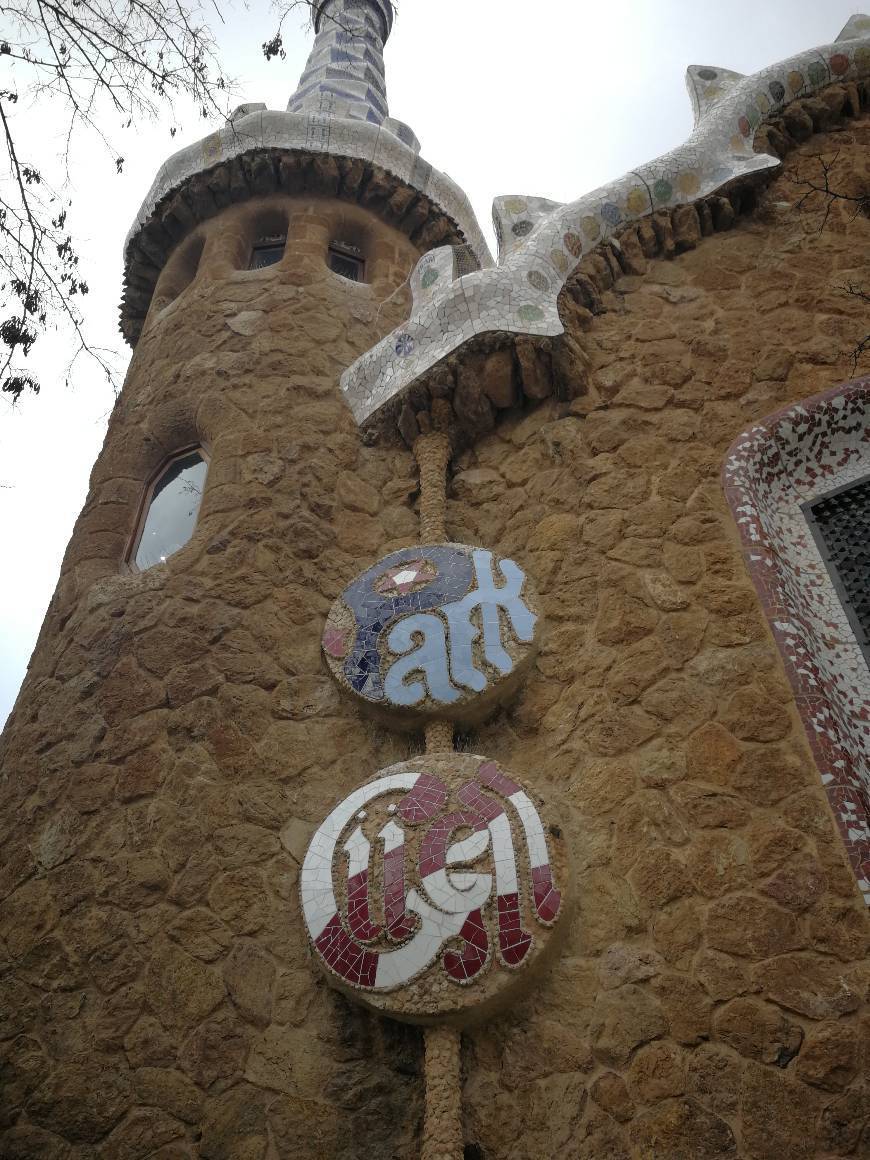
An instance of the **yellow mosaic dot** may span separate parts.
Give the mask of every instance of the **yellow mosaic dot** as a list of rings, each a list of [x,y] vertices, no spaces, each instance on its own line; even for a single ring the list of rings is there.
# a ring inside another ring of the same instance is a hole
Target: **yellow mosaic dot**
[[[733,151],[740,152],[744,152],[745,150],[743,137],[739,134],[734,134],[730,140],[730,146]]]
[[[788,84],[792,92],[798,92],[804,85],[805,81],[802,73],[796,70],[790,72],[788,76]]]
[[[601,229],[600,224],[596,218],[588,214],[582,219],[581,224],[582,229],[585,235],[591,239],[595,239],[600,235]]]
[[[691,195],[697,192],[700,187],[700,182],[697,173],[691,171],[687,171],[677,176],[677,186],[681,193],[687,195]]]
[[[771,107],[771,103],[768,97],[762,93],[756,95],[756,102],[762,113],[768,113]]]
[[[636,186],[629,193],[626,200],[626,205],[629,212],[633,214],[641,214],[649,210],[649,197],[645,190]]]
[[[550,252],[550,260],[555,269],[562,273],[566,272],[569,268],[570,263],[564,251],[555,249]]]
[[[506,199],[504,203],[505,209],[512,214],[516,214],[524,212],[528,207],[526,200],[518,197],[512,197]]]
[[[862,46],[855,50],[854,57],[854,62],[857,68],[862,71],[870,70],[870,47]]]

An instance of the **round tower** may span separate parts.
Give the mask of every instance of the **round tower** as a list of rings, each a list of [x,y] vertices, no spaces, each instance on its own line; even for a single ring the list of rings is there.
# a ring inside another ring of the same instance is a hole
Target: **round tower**
[[[381,53],[392,15],[387,0],[329,0],[316,7],[316,42],[298,90],[283,113],[244,104],[218,132],[175,155],[161,169],[127,240],[122,328],[136,349],[0,759],[0,1080],[0,1155],[14,1159],[451,1160],[506,1157],[856,1155],[868,1152],[866,1081],[870,866],[866,552],[870,379],[849,382],[845,339],[864,332],[861,293],[841,294],[869,228],[849,204],[867,185],[870,19],[855,15],[837,39],[748,77],[706,65],[688,70],[696,126],[687,143],[566,205],[519,193],[495,200],[499,264],[493,265],[462,192],[420,158],[414,132],[388,114]],[[847,199],[817,206],[820,161],[833,155]]]
[[[27,677],[4,735],[2,754],[3,875],[0,944],[9,968],[0,981],[5,1083],[3,1155],[162,1157],[357,1156],[361,1129],[376,1154],[406,1154],[420,1126],[420,1032],[386,1025],[332,995],[307,964],[296,883],[310,825],[338,790],[408,752],[408,742],[375,735],[341,699],[318,657],[324,617],[347,578],[413,534],[416,481],[409,452],[364,448],[337,384],[343,370],[406,317],[412,300],[406,283],[420,255],[438,244],[461,244],[474,265],[491,261],[462,191],[420,157],[416,137],[387,109],[382,50],[393,20],[385,0],[328,0],[318,8],[312,56],[286,112],[243,105],[222,129],[173,157],[162,168],[127,239],[121,326],[135,350]]]

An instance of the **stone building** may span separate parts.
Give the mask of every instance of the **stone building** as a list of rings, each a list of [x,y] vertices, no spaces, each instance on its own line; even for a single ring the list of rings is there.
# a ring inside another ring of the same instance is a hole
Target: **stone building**
[[[688,70],[697,128],[684,147],[567,206],[524,195],[496,200],[497,263],[461,190],[422,159],[413,131],[388,115],[381,52],[393,19],[388,0],[325,0],[309,65],[285,113],[242,105],[226,126],[164,164],[127,240],[122,328],[135,350],[25,683],[2,739],[0,915],[0,1155],[9,1160],[163,1160],[645,1158],[870,1156],[868,973],[868,587],[868,380],[856,379],[849,353],[866,333],[867,272],[870,18],[854,16],[837,40],[749,78],[711,67]]]

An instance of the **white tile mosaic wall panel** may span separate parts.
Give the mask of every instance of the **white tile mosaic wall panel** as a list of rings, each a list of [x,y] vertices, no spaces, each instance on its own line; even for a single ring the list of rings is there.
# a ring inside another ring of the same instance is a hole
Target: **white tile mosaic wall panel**
[[[745,559],[781,652],[824,785],[862,892],[870,905],[870,669],[801,506],[870,474],[870,378],[864,378],[784,409],[743,433],[729,450],[724,475],[726,493],[743,539]]]
[[[261,103],[242,104],[223,128],[174,154],[161,167],[125,241],[125,258],[129,260],[131,244],[162,200],[194,176],[225,162],[256,150],[269,149],[323,153],[373,163],[428,197],[458,228],[476,256],[476,265],[492,265],[492,257],[466,195],[452,180],[419,157],[420,143],[407,125],[389,115],[384,78],[383,47],[393,20],[388,0],[331,0],[318,15],[315,43],[297,92],[291,98],[286,111],[269,110]]]
[[[499,244],[499,265],[450,280],[440,266],[429,274],[428,295],[416,299],[411,319],[355,362],[341,377],[342,390],[359,424],[375,420],[382,409],[394,404],[416,379],[475,337],[491,331],[555,337],[563,332],[557,309],[558,294],[582,257],[620,228],[659,209],[690,203],[717,192],[734,180],[779,166],[778,158],[753,151],[754,140],[761,123],[797,98],[809,96],[833,82],[870,78],[870,17],[852,16],[835,43],[802,53],[748,78],[720,68],[691,67],[686,76],[695,114],[695,130],[682,146],[566,206],[529,196],[498,197],[494,204],[494,221]]]

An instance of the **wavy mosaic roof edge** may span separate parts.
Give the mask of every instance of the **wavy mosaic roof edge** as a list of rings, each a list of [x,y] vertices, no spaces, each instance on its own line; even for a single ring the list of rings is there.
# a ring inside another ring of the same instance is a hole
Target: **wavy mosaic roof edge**
[[[384,409],[391,411],[413,383],[471,340],[488,333],[554,337],[564,333],[556,305],[563,286],[584,257],[617,231],[655,211],[697,202],[722,190],[731,182],[779,167],[779,158],[753,150],[757,129],[793,101],[811,96],[832,84],[870,78],[870,16],[854,15],[834,43],[800,53],[748,78],[724,69],[691,66],[686,79],[695,114],[695,129],[684,144],[567,205],[527,196],[497,198],[492,208],[499,245],[499,265],[456,277],[451,246],[424,254],[410,278],[415,302],[410,319],[351,365],[341,377],[341,389],[359,426],[372,425]]]
[[[129,264],[132,244],[163,199],[180,189],[190,179],[228,161],[258,150],[315,153],[364,161],[381,168],[425,196],[455,223],[482,266],[493,265],[493,259],[473,210],[464,192],[449,176],[433,167],[383,125],[317,113],[297,113],[256,107],[231,120],[221,129],[175,153],[161,167],[124,242],[125,267]]]

